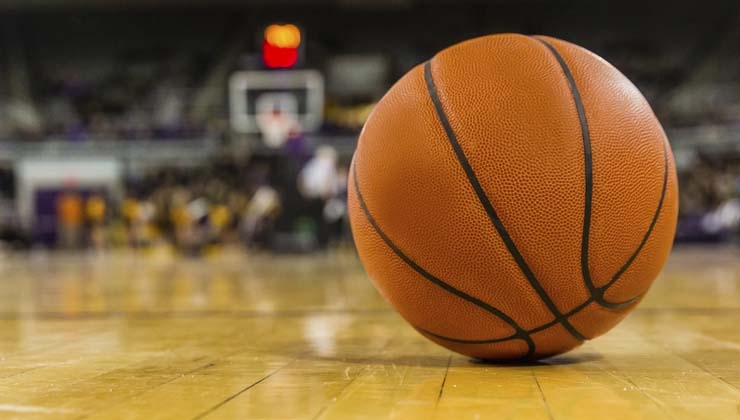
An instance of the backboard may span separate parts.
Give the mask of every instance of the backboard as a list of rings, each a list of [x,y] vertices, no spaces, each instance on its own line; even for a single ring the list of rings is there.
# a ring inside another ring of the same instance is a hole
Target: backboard
[[[260,132],[256,115],[268,113],[275,109],[283,114],[294,116],[300,124],[303,131],[308,132],[318,129],[321,125],[323,117],[324,95],[324,78],[320,72],[313,70],[300,70],[286,71],[241,71],[233,73],[229,82],[230,119],[232,129],[238,133],[251,134]]]

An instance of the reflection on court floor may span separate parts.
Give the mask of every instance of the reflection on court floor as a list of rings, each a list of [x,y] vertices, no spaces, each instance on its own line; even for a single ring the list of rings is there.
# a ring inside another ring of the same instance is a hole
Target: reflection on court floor
[[[735,418],[740,410],[740,249],[677,248],[644,303],[617,329],[567,354],[532,365],[497,366],[478,363],[452,353],[422,338],[391,310],[373,288],[353,254],[345,251],[297,258],[227,252],[205,259],[113,253],[104,256],[64,255],[5,256],[0,262],[0,418],[120,418],[130,416],[158,418],[348,418],[358,416],[393,418],[504,418],[515,415],[531,418],[592,418],[595,412],[626,418]]]

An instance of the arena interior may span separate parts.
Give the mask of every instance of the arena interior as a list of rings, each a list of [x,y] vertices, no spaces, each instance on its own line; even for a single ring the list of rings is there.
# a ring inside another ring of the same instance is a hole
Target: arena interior
[[[3,0],[0,7],[0,418],[273,418],[277,419],[422,418],[529,418],[740,419],[740,3],[730,0],[625,2],[517,0],[190,0]],[[363,124],[385,92],[405,73],[447,46],[477,36],[507,32],[550,35],[582,45],[612,63],[642,91],[666,131],[675,159],[679,185],[679,217],[672,256],[642,304],[615,330],[566,354],[538,362],[500,365],[477,362],[431,343],[402,320],[373,287],[355,252],[347,212],[348,171]]]

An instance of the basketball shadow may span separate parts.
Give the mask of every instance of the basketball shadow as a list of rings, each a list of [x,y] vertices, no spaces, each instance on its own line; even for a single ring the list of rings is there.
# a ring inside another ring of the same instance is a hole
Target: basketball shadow
[[[570,354],[554,356],[549,358],[538,360],[499,361],[493,360],[470,359],[470,364],[478,365],[504,367],[538,366],[554,366],[575,365],[600,360],[604,357],[603,356],[595,353],[584,353],[580,354]]]
[[[300,355],[299,359],[315,361],[323,361],[367,365],[371,364],[378,365],[397,366],[446,367],[450,364],[450,355],[453,359],[453,366],[474,366],[507,368],[544,366],[561,366],[574,365],[601,360],[604,356],[594,353],[585,353],[570,355],[561,355],[539,360],[501,361],[465,358],[454,353],[431,356],[420,356],[411,354],[397,355],[386,357],[362,357],[350,356],[346,357],[336,356],[324,356],[311,352]]]

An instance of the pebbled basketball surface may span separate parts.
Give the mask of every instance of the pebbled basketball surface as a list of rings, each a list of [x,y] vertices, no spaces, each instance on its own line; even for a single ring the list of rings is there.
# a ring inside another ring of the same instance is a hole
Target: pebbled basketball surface
[[[349,176],[350,221],[358,252],[365,268],[381,293],[419,333],[447,348],[476,358],[505,360],[541,358],[566,351],[613,328],[643,298],[670,253],[677,217],[677,183],[673,158],[665,134],[643,96],[618,70],[596,55],[576,45],[552,37],[504,34],[473,39],[445,49],[401,78],[376,106],[361,134]]]

